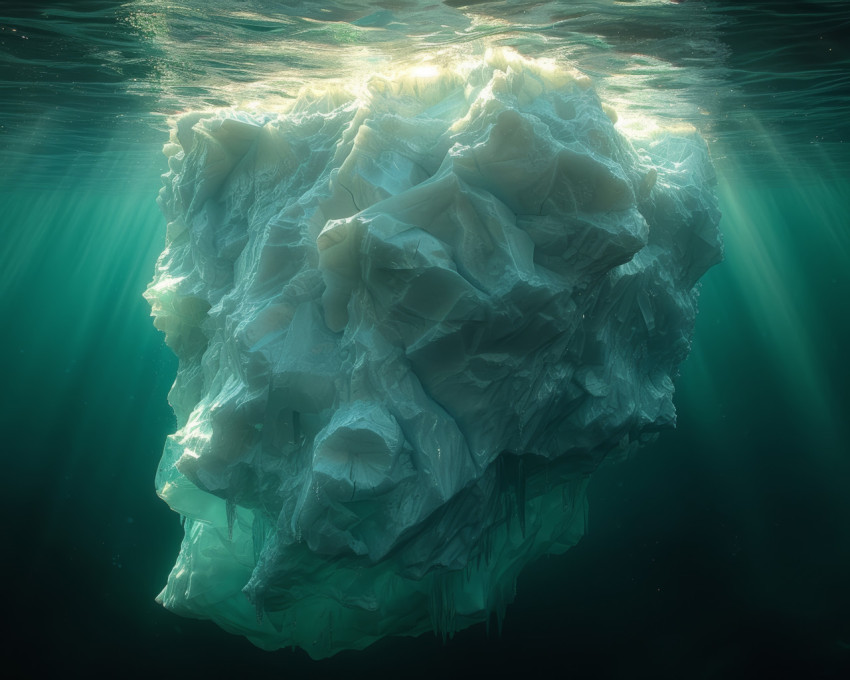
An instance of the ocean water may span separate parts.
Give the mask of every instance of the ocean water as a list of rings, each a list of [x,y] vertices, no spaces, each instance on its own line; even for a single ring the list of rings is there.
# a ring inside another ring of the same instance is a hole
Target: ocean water
[[[612,678],[738,678],[778,673],[807,678],[850,677],[850,342],[850,41],[850,4],[842,2],[418,2],[411,0],[316,2],[140,0],[129,2],[0,2],[0,357],[4,389],[0,393],[6,651],[34,676],[49,670],[193,677],[203,674],[247,674],[464,677],[474,672]],[[164,240],[165,224],[154,201],[166,163],[160,152],[173,116],[185,111],[228,106],[264,109],[293,97],[302,86],[331,78],[349,78],[441,51],[479,50],[489,45],[509,46],[527,56],[556,58],[591,76],[603,99],[616,107],[623,125],[691,124],[706,137],[717,169],[727,258],[703,279],[696,337],[677,384],[678,427],[622,464],[598,471],[590,485],[590,531],[572,551],[536,563],[520,580],[501,633],[473,626],[445,644],[436,636],[385,640],[366,650],[312,663],[301,650],[266,653],[210,624],[176,617],[155,603],[183,534],[178,519],[154,494],[153,479],[164,438],[176,426],[165,398],[177,367],[141,296]]]

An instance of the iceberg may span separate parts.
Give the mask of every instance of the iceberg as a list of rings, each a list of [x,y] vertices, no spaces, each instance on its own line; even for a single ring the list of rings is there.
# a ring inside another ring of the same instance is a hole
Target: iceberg
[[[627,139],[587,79],[550,61],[525,59],[509,51],[490,51],[481,58],[441,62],[305,90],[284,110],[259,114],[232,110],[185,114],[176,123],[164,151],[170,164],[158,200],[167,221],[166,243],[145,296],[180,365],[169,397],[179,429],[167,439],[156,477],[157,492],[184,520],[185,538],[159,602],[180,615],[210,620],[266,649],[298,645],[315,659],[366,646],[386,636],[452,632],[503,615],[521,569],[533,559],[568,550],[585,532],[588,478],[603,461],[619,460],[675,423],[674,379],[689,350],[697,308],[697,280],[722,257],[713,172],[705,142],[692,130]]]

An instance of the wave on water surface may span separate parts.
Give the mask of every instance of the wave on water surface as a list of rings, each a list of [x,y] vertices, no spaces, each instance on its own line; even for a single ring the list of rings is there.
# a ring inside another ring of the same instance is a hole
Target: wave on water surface
[[[440,52],[463,49],[481,54],[489,47],[509,47],[529,57],[551,57],[590,76],[599,92],[626,119],[683,121],[696,126],[717,150],[715,156],[722,166],[729,149],[746,148],[749,154],[734,161],[768,173],[778,152],[814,162],[824,150],[843,163],[833,151],[847,139],[848,49],[841,37],[850,25],[847,3],[806,3],[806,11],[785,24],[766,21],[765,13],[796,9],[797,3],[748,4],[713,1],[678,3],[658,1],[420,3],[316,2],[169,2],[137,0],[129,2],[4,3],[0,16],[0,59],[4,114],[0,129],[6,143],[3,173],[20,181],[59,181],[72,168],[77,182],[91,174],[96,182],[125,181],[142,167],[157,163],[152,152],[174,116],[184,111],[247,105],[294,98],[305,83],[362,76],[397,63],[414,63]],[[105,171],[104,153],[124,158]],[[813,97],[825,105],[812,106]]]

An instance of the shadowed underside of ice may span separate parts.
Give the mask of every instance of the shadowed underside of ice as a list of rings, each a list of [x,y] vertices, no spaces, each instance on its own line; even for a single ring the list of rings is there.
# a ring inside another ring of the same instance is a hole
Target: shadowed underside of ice
[[[704,143],[694,134],[660,134],[636,144],[623,137],[587,81],[549,64],[497,51],[482,59],[371,78],[360,89],[332,87],[304,93],[283,114],[249,115],[231,111],[183,116],[165,149],[170,165],[159,200],[168,221],[167,242],[146,297],[180,364],[170,397],[180,429],[169,437],[156,480],[159,493],[185,520],[185,540],[160,602],[182,615],[211,619],[266,649],[297,644],[315,658],[365,646],[384,636],[453,631],[503,612],[522,566],[539,556],[568,550],[584,533],[587,477],[605,458],[618,458],[675,421],[672,378],[689,349],[696,308],[695,282],[721,255],[712,169]]]

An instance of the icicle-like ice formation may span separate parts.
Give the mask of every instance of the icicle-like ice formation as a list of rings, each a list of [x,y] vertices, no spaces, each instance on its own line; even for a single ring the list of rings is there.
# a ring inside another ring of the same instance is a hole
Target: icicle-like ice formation
[[[480,60],[370,78],[359,91],[331,87],[303,93],[287,112],[262,116],[227,112],[183,116],[165,149],[170,165],[159,200],[168,221],[167,242],[146,295],[180,365],[170,397],[180,429],[168,439],[156,481],[159,494],[186,519],[183,547],[159,601],[179,614],[210,619],[268,649],[298,644],[315,658],[366,645],[382,637],[437,629],[445,635],[504,610],[522,566],[539,556],[568,549],[584,532],[586,479],[604,458],[622,454],[675,421],[672,378],[688,351],[696,308],[695,282],[721,256],[712,172],[705,145],[695,134],[660,134],[636,147],[621,135],[588,82],[550,64],[495,51]]]

